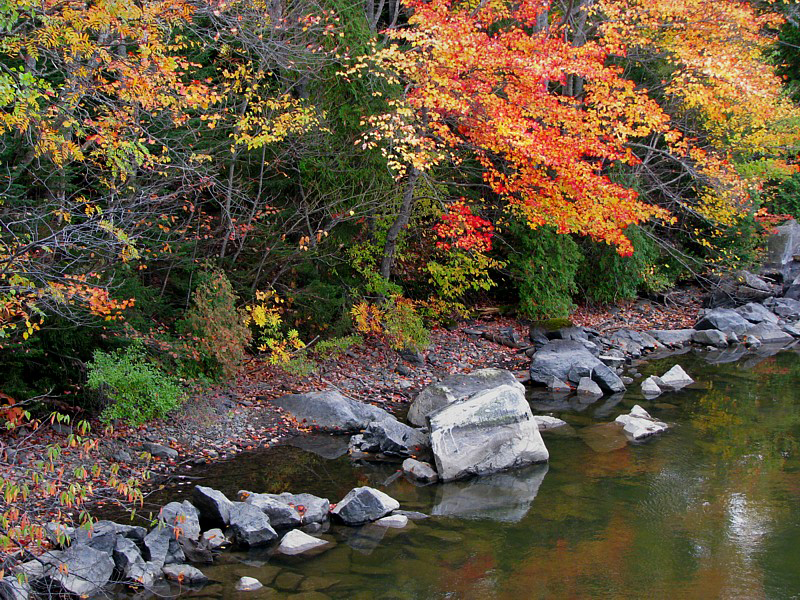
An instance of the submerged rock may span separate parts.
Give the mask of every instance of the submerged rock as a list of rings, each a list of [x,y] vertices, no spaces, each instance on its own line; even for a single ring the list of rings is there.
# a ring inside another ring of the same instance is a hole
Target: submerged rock
[[[359,525],[376,520],[399,508],[399,502],[383,492],[367,486],[352,489],[336,506],[330,513],[348,525]]]
[[[236,591],[254,591],[259,589],[263,587],[263,585],[258,579],[251,577],[244,576],[239,579],[236,585]]]
[[[500,386],[446,407],[429,416],[432,450],[439,476],[444,482],[472,475],[481,475],[549,460],[549,455],[525,397],[516,386]]]
[[[468,374],[455,374],[446,377],[439,382],[431,385],[422,390],[410,407],[407,418],[413,425],[424,426],[426,422],[426,417],[433,412],[453,403],[470,397],[480,392],[503,385],[519,386],[522,391],[525,391],[512,372],[501,369],[490,368],[477,370]]]
[[[407,475],[414,480],[425,483],[432,483],[438,481],[438,475],[431,465],[429,463],[416,460],[412,458],[408,458],[403,462],[402,467],[403,473]]]

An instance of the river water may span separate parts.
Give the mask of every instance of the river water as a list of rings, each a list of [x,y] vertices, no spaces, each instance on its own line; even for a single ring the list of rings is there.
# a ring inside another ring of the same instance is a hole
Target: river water
[[[693,354],[663,358],[639,367],[643,375],[660,374],[678,362],[698,381],[696,386],[646,402],[638,394],[638,381],[625,396],[588,404],[540,395],[530,397],[534,411],[557,415],[570,423],[570,428],[544,434],[551,456],[550,464],[457,483],[419,487],[395,476],[397,465],[352,465],[343,452],[347,439],[323,436],[236,458],[192,473],[202,479],[168,487],[153,499],[160,503],[188,497],[194,482],[212,486],[234,498],[240,488],[258,492],[310,492],[337,501],[356,485],[375,485],[400,501],[402,508],[431,515],[402,529],[333,527],[322,536],[337,544],[319,556],[300,558],[273,557],[269,551],[229,552],[203,571],[215,582],[183,597],[200,598],[394,599],[657,598],[800,598],[800,355],[790,351],[771,356],[712,355],[717,364]],[[602,425],[638,403],[674,427],[667,434],[638,445],[627,445],[615,429]],[[267,587],[255,592],[236,592],[233,587],[240,576],[258,577]]]

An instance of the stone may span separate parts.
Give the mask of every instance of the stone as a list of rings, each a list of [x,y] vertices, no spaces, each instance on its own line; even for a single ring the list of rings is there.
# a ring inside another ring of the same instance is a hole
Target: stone
[[[774,313],[780,317],[792,320],[797,320],[800,316],[800,301],[789,298],[772,298],[765,301],[764,305]]]
[[[416,511],[395,510],[391,514],[400,514],[405,516],[409,518],[409,520],[421,520],[429,518],[429,516],[423,513]]]
[[[413,480],[425,483],[432,483],[438,481],[438,475],[431,465],[429,463],[416,460],[412,458],[408,458],[403,462],[402,467],[403,473],[407,475]]]
[[[621,357],[609,354],[604,355],[599,355],[598,357],[603,363],[612,368],[618,368],[624,365],[626,361],[626,357]]]
[[[691,384],[695,381],[685,372],[681,366],[676,364],[659,378],[658,384],[661,389],[665,389],[671,391],[676,391]]]
[[[577,389],[577,394],[580,396],[592,398],[599,398],[604,394],[598,384],[589,377],[582,377],[579,382]]]
[[[154,457],[174,460],[178,458],[179,454],[175,449],[157,443],[149,442],[145,442],[141,445],[143,449],[148,452]]]
[[[556,377],[550,377],[546,384],[551,391],[555,393],[566,393],[572,391],[572,387],[568,384],[562,381]]]
[[[614,421],[622,425],[624,433],[631,439],[635,441],[639,441],[657,434],[664,433],[669,427],[667,424],[653,419],[641,406],[635,405],[628,415],[620,415]]]
[[[143,542],[144,552],[144,558],[160,567],[166,564],[185,561],[185,557],[171,527],[162,525],[156,527],[148,533]]]
[[[427,435],[419,430],[408,426],[395,420],[385,420],[380,422],[372,423],[364,430],[361,440],[365,447],[378,449],[376,450],[364,450],[372,452],[377,451],[390,456],[405,457],[420,454],[430,447],[430,443]]]
[[[403,528],[407,526],[409,520],[407,516],[397,514],[393,514],[388,516],[381,518],[375,521],[375,525],[380,526],[392,528]]]
[[[709,311],[702,317],[697,322],[694,327],[697,330],[718,330],[724,333],[732,332],[738,335],[744,334],[751,325],[751,323],[734,310],[725,308],[716,308]]]
[[[186,500],[181,503],[177,502],[170,502],[162,508],[160,515],[160,519],[165,525],[173,530],[176,534],[178,539],[183,538],[196,541],[200,538],[201,530],[199,519],[199,512],[191,502]]]
[[[785,332],[778,326],[766,322],[751,326],[744,335],[748,338],[753,338],[757,339],[763,344],[786,344],[794,340],[793,336]]]
[[[258,494],[243,490],[238,492],[238,498],[248,504],[255,506],[267,515],[271,526],[275,528],[288,528],[301,526],[303,523],[302,517],[296,507],[276,498],[270,494]]]
[[[132,540],[122,537],[117,537],[116,544],[113,554],[113,560],[117,571],[123,579],[123,583],[148,587],[152,586],[156,578],[160,573],[160,566],[154,563],[149,563],[145,561],[140,552],[138,547]]]
[[[576,385],[584,378],[591,378],[593,372],[593,368],[583,365],[573,365],[570,369],[567,375],[567,380],[572,383]]]
[[[242,502],[233,502],[230,511],[230,526],[234,541],[240,546],[253,547],[265,545],[277,539],[278,535],[272,527],[269,518],[256,506]]]
[[[678,348],[690,345],[695,329],[679,329],[677,330],[652,330],[648,332],[662,344],[671,348]]]
[[[554,376],[563,381],[568,379],[569,372],[575,368],[590,369],[592,379],[605,391],[614,393],[624,391],[625,387],[617,374],[591,353],[579,342],[572,340],[554,340],[533,354],[530,370],[532,381],[545,384]]]
[[[239,579],[236,585],[236,591],[254,591],[259,589],[263,587],[263,584],[257,579],[250,577],[244,576]]]
[[[723,332],[715,329],[708,329],[706,330],[697,330],[693,332],[692,340],[694,343],[703,345],[712,346],[719,348],[726,348],[728,345],[728,338]]]
[[[766,322],[774,324],[777,324],[779,320],[778,316],[761,304],[757,303],[749,303],[735,309],[740,315],[752,323],[758,324],[759,323]]]
[[[196,586],[203,585],[209,581],[208,577],[197,568],[187,564],[171,564],[163,567],[162,572],[167,579],[181,583],[183,585]]]
[[[214,525],[221,526],[227,526],[230,521],[230,511],[233,503],[221,492],[208,487],[200,486],[196,486],[193,491],[192,496],[193,503],[197,508],[202,519]]]
[[[114,570],[114,561],[109,554],[82,544],[74,544],[64,551],[50,553],[49,566],[46,572],[46,577],[67,592],[76,596],[91,596],[100,592],[103,587],[109,583]]]
[[[229,543],[229,541],[224,534],[221,529],[213,528],[203,533],[201,539],[210,550],[217,550]]]
[[[565,426],[568,424],[561,419],[555,417],[543,415],[534,415],[533,418],[540,432],[541,431],[550,430]]]
[[[301,518],[302,525],[306,525],[312,523],[321,523],[327,519],[330,509],[330,503],[328,499],[319,497],[308,493],[294,494],[285,492],[280,494],[260,494],[261,497],[267,497],[277,501],[281,502],[297,511]]]
[[[298,555],[330,545],[330,542],[312,536],[299,530],[295,529],[290,531],[283,536],[277,550],[279,552],[286,555]]]
[[[661,389],[657,383],[655,378],[651,376],[647,378],[642,382],[641,386],[641,390],[643,395],[648,398],[652,398],[656,397],[662,393]]]
[[[781,330],[790,335],[794,337],[800,337],[800,329],[795,325],[785,323],[781,325]]]
[[[351,490],[336,506],[330,513],[347,525],[359,525],[376,520],[399,508],[399,502],[379,490],[365,486]]]
[[[480,392],[503,385],[517,386],[524,391],[524,387],[519,383],[512,372],[501,369],[480,369],[468,374],[455,374],[446,377],[439,382],[431,385],[422,390],[410,407],[407,418],[410,423],[419,426],[424,426],[426,417],[434,411],[460,400],[468,398]]]
[[[410,363],[420,365],[424,365],[425,361],[425,355],[421,351],[414,348],[404,348],[400,350],[399,349],[398,353],[402,359]]]
[[[481,393],[441,409],[428,417],[432,448],[438,475],[444,482],[472,475],[481,475],[547,461],[549,455],[524,394],[517,387],[505,385]]]
[[[270,401],[273,405],[286,411],[301,424],[325,431],[340,432],[355,432],[364,429],[372,422],[395,419],[392,415],[386,411],[377,407],[351,399],[336,391],[327,390],[300,394],[291,394]]]
[[[0,581],[0,599],[5,600],[28,600],[32,597],[30,585],[27,582],[23,583],[11,576],[7,576]]]

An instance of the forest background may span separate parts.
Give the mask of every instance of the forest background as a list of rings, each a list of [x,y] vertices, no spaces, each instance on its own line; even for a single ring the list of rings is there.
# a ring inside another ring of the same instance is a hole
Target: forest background
[[[693,0],[426,1],[372,0],[96,0],[5,0],[0,3],[0,396],[9,427],[65,406],[135,423],[165,415],[186,397],[188,384],[230,378],[248,354],[299,372],[313,370],[317,358],[339,352],[363,336],[379,336],[395,349],[424,348],[427,328],[467,317],[478,303],[508,306],[530,320],[567,316],[577,300],[609,304],[758,264],[765,232],[800,211],[800,3],[775,1]]]

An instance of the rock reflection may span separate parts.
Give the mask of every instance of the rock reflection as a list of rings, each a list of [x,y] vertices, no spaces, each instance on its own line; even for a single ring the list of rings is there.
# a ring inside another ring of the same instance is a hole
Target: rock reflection
[[[436,501],[432,509],[432,515],[455,517],[469,519],[484,519],[496,521],[516,523],[523,519],[530,509],[548,470],[547,465],[534,465],[523,469],[499,473],[462,482],[452,482],[439,486]]]

